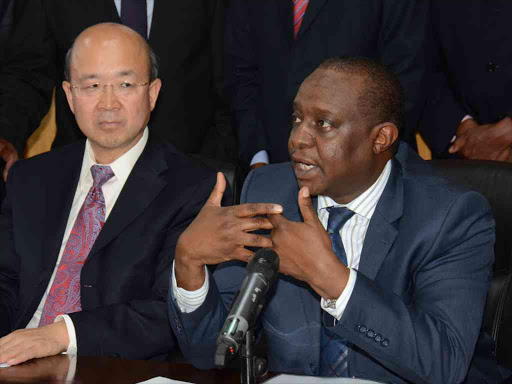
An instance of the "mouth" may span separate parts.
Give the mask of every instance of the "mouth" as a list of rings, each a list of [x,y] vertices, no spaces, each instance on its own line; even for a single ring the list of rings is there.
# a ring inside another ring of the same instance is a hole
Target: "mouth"
[[[295,173],[298,178],[304,177],[314,173],[317,169],[318,171],[318,166],[316,165],[312,162],[308,160],[304,159],[292,159],[293,166],[294,170]]]
[[[122,123],[119,121],[100,121],[99,124],[100,126],[105,127],[115,127],[120,125]]]

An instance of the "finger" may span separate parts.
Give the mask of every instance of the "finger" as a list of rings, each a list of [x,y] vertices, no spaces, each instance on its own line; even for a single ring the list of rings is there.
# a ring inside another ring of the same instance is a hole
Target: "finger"
[[[316,225],[319,221],[317,214],[313,206],[310,195],[309,189],[308,187],[304,187],[299,190],[298,196],[298,200],[299,208],[303,218],[305,224]]]
[[[226,185],[226,181],[223,174],[220,172],[217,173],[217,178],[215,186],[206,203],[206,205],[215,206],[216,206],[220,207],[224,191],[225,191]]]
[[[464,146],[466,141],[464,137],[462,135],[461,137],[457,137],[455,141],[453,143],[448,150],[448,152],[452,154],[457,152]]]
[[[288,222],[288,221],[285,217],[280,214],[276,214],[274,215],[270,215],[269,214],[268,219],[272,225],[274,230],[280,226],[284,223]]]
[[[236,216],[240,218],[247,217],[252,217],[260,215],[267,215],[278,214],[282,213],[283,209],[281,205],[269,203],[250,203],[246,204],[239,205],[234,207],[234,212]]]
[[[252,257],[254,254],[255,253],[243,247],[239,247],[233,254],[234,259],[241,260],[239,261],[249,262]]]
[[[267,217],[259,216],[249,218],[240,218],[240,229],[244,231],[249,232],[257,230],[269,230],[273,229],[273,226]]]
[[[271,239],[263,235],[259,235],[250,233],[242,233],[238,239],[237,244],[240,246],[255,247],[270,248],[273,244]]]

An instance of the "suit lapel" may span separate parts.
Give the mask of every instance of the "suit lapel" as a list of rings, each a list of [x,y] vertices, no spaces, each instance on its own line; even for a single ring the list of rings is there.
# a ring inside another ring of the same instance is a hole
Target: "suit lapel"
[[[283,1],[277,1],[273,2],[278,9],[278,22],[279,26],[283,29],[283,34],[280,34],[286,37],[286,41],[290,44],[294,41],[293,32],[293,0],[285,0]],[[268,7],[273,6],[266,3],[263,7]],[[271,13],[270,9],[268,12]]]
[[[369,278],[374,279],[395,239],[398,233],[398,231],[393,223],[402,216],[403,202],[403,191],[402,168],[399,162],[393,157],[392,164],[392,170],[387,184],[383,192],[370,222],[362,250],[359,268],[359,271]]]
[[[55,167],[59,172],[50,172],[46,190],[46,212],[44,226],[43,267],[53,272],[60,250],[66,226],[79,179],[85,146],[85,140],[81,143],[75,145],[65,153],[66,161],[59,162]]]
[[[108,0],[106,1],[101,1],[102,5],[103,3],[105,15],[109,18],[106,20],[112,20],[112,21],[117,23],[121,23],[121,20],[115,4],[114,0]]]
[[[150,133],[146,147],[135,165],[122,190],[111,212],[89,254],[88,260],[107,245],[128,225],[144,211],[167,184],[159,175],[167,169],[167,164],[163,151],[158,142],[155,142]]]
[[[327,0],[310,0],[307,7],[303,20],[297,35],[297,39],[301,39],[300,38],[310,26],[320,11],[324,6],[327,2]],[[332,0],[335,1],[341,1],[339,0]]]

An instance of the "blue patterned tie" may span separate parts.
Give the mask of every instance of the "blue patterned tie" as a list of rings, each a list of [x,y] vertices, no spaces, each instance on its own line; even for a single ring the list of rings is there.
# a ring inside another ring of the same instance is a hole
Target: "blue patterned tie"
[[[346,341],[338,336],[327,327],[322,326],[321,337],[321,349],[320,376],[329,376],[348,377],[348,372],[347,366],[348,358],[348,347]],[[329,216],[327,230],[331,239],[333,250],[342,263],[347,266],[347,259],[345,250],[341,239],[340,232],[343,226],[355,213],[346,207],[328,207]]]
[[[121,15],[120,15],[122,23],[127,26],[134,30],[143,36],[147,40],[148,33],[147,22],[147,4],[146,0],[122,0],[121,3]]]

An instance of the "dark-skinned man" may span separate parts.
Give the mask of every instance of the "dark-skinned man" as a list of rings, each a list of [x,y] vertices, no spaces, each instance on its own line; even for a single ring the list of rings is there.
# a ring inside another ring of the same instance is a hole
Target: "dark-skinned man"
[[[435,175],[407,145],[396,141],[399,133],[401,94],[399,82],[386,68],[368,59],[332,59],[325,62],[304,81],[294,101],[293,128],[289,140],[290,162],[262,168],[249,174],[242,193],[242,203],[278,203],[284,211],[266,217],[273,228],[267,241],[253,234],[254,246],[273,247],[280,257],[280,277],[262,312],[261,324],[268,343],[269,369],[273,371],[320,376],[352,376],[393,383],[461,383],[466,376],[478,336],[493,262],[494,222],[487,203],[481,195],[452,185]],[[206,207],[178,241],[169,305],[171,323],[185,357],[198,367],[207,368],[213,366],[216,339],[245,273],[245,264],[237,261],[249,255],[245,249],[226,254],[226,228],[233,232],[236,221],[215,223],[223,214],[222,207],[214,211]],[[214,274],[204,277],[205,264],[218,263],[221,259],[229,261],[218,266]],[[196,233],[209,240],[209,250],[197,245]],[[209,199],[219,200],[223,185],[218,179],[216,190]]]

